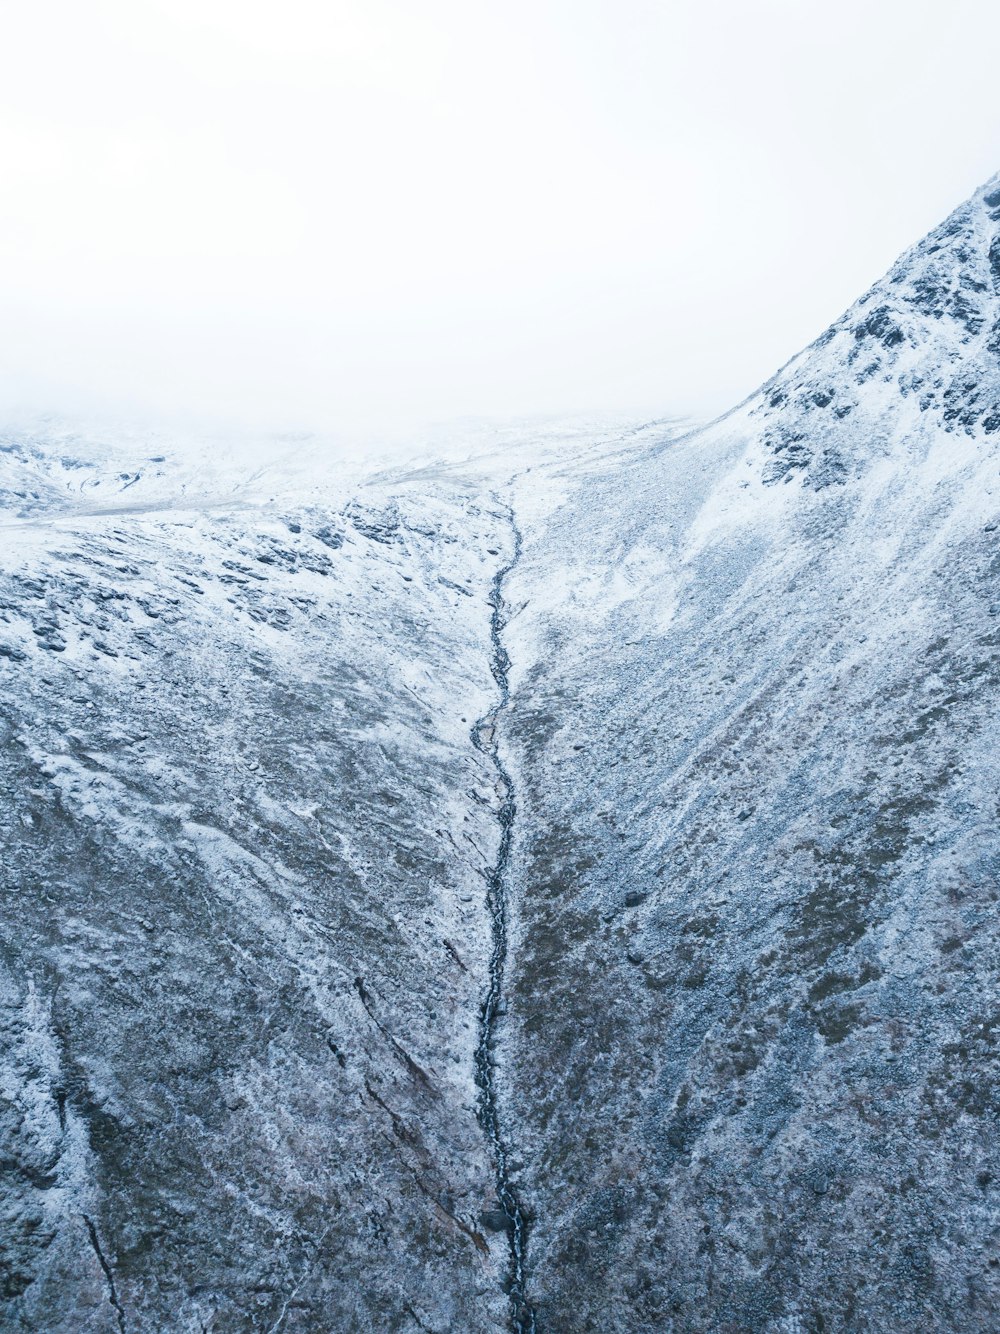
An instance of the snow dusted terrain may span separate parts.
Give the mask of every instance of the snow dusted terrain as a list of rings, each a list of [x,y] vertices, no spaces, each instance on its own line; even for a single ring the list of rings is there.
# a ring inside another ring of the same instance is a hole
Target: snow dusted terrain
[[[531,1230],[528,1281],[542,1328],[562,1330],[994,1330],[1000,1309],[998,1081],[998,689],[1000,685],[1000,177],[909,254],[829,332],[723,422],[620,464],[547,519],[508,584],[512,686],[507,745],[522,804],[512,878],[517,890],[506,1070]]]
[[[483,429],[374,466],[335,457],[308,440],[232,448],[40,428],[0,441],[0,671],[3,675],[3,944],[0,956],[0,1326],[31,1331],[774,1331],[992,1331],[1000,1304],[997,1190],[997,713],[1000,677],[1000,177],[913,250],[843,318],[741,407],[707,428],[596,423]]]

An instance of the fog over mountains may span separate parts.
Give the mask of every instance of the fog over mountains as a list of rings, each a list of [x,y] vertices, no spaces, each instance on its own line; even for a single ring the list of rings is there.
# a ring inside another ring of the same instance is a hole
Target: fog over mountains
[[[233,1331],[767,1331],[994,1331],[1000,1306],[998,1079],[998,726],[1000,698],[1000,175],[912,250],[843,317],[745,403],[702,430],[673,423],[514,424],[380,466],[333,461],[308,440],[249,455],[47,426],[8,432],[0,445],[3,896],[0,985],[0,1327],[56,1334]]]

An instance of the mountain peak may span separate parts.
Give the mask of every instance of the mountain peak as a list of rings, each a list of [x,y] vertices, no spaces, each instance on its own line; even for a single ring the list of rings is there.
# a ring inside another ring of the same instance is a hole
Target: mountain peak
[[[857,449],[888,414],[893,418],[889,436],[928,436],[934,429],[986,438],[1000,434],[1000,172],[911,249],[836,322],[753,395],[743,408],[756,423],[768,456],[761,479],[768,485],[797,478],[816,489],[843,483],[865,463]]]

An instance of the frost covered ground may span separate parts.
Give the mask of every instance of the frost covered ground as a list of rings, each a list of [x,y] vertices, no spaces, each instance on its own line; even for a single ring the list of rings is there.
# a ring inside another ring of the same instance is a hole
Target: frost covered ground
[[[0,970],[0,1324],[18,1330],[846,1331],[993,1330],[1000,1301],[997,1194],[997,711],[1000,664],[1000,178],[912,251],[857,306],[748,402],[709,428],[596,422],[475,428],[365,464],[311,441],[198,443],[40,428],[8,432],[0,450],[3,894]]]
[[[492,1169],[476,1118],[473,1060],[489,942],[482,879],[496,842],[491,768],[470,743],[470,725],[493,701],[485,595],[510,538],[504,513],[469,487],[336,489],[327,477],[321,504],[240,497],[143,505],[141,482],[100,512],[37,506],[4,531],[4,1031],[6,1324],[31,1329],[168,1329],[401,1328],[425,1316],[456,1329],[502,1320],[505,1237],[482,1230],[478,1213],[492,1203]],[[98,1246],[114,1276],[115,1310]]]

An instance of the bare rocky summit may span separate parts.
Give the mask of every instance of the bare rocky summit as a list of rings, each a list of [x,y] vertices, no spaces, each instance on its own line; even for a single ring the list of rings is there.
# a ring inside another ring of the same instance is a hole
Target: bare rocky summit
[[[0,968],[0,1326],[21,1331],[285,1331],[758,1331],[769,1334],[995,1330],[1000,1306],[998,1079],[998,708],[1000,704],[1000,177],[912,250],[849,312],[748,401],[708,428],[523,425],[378,471],[339,464],[309,442],[287,444],[258,466],[178,446],[47,428],[9,433],[0,446],[0,791],[3,795]]]

